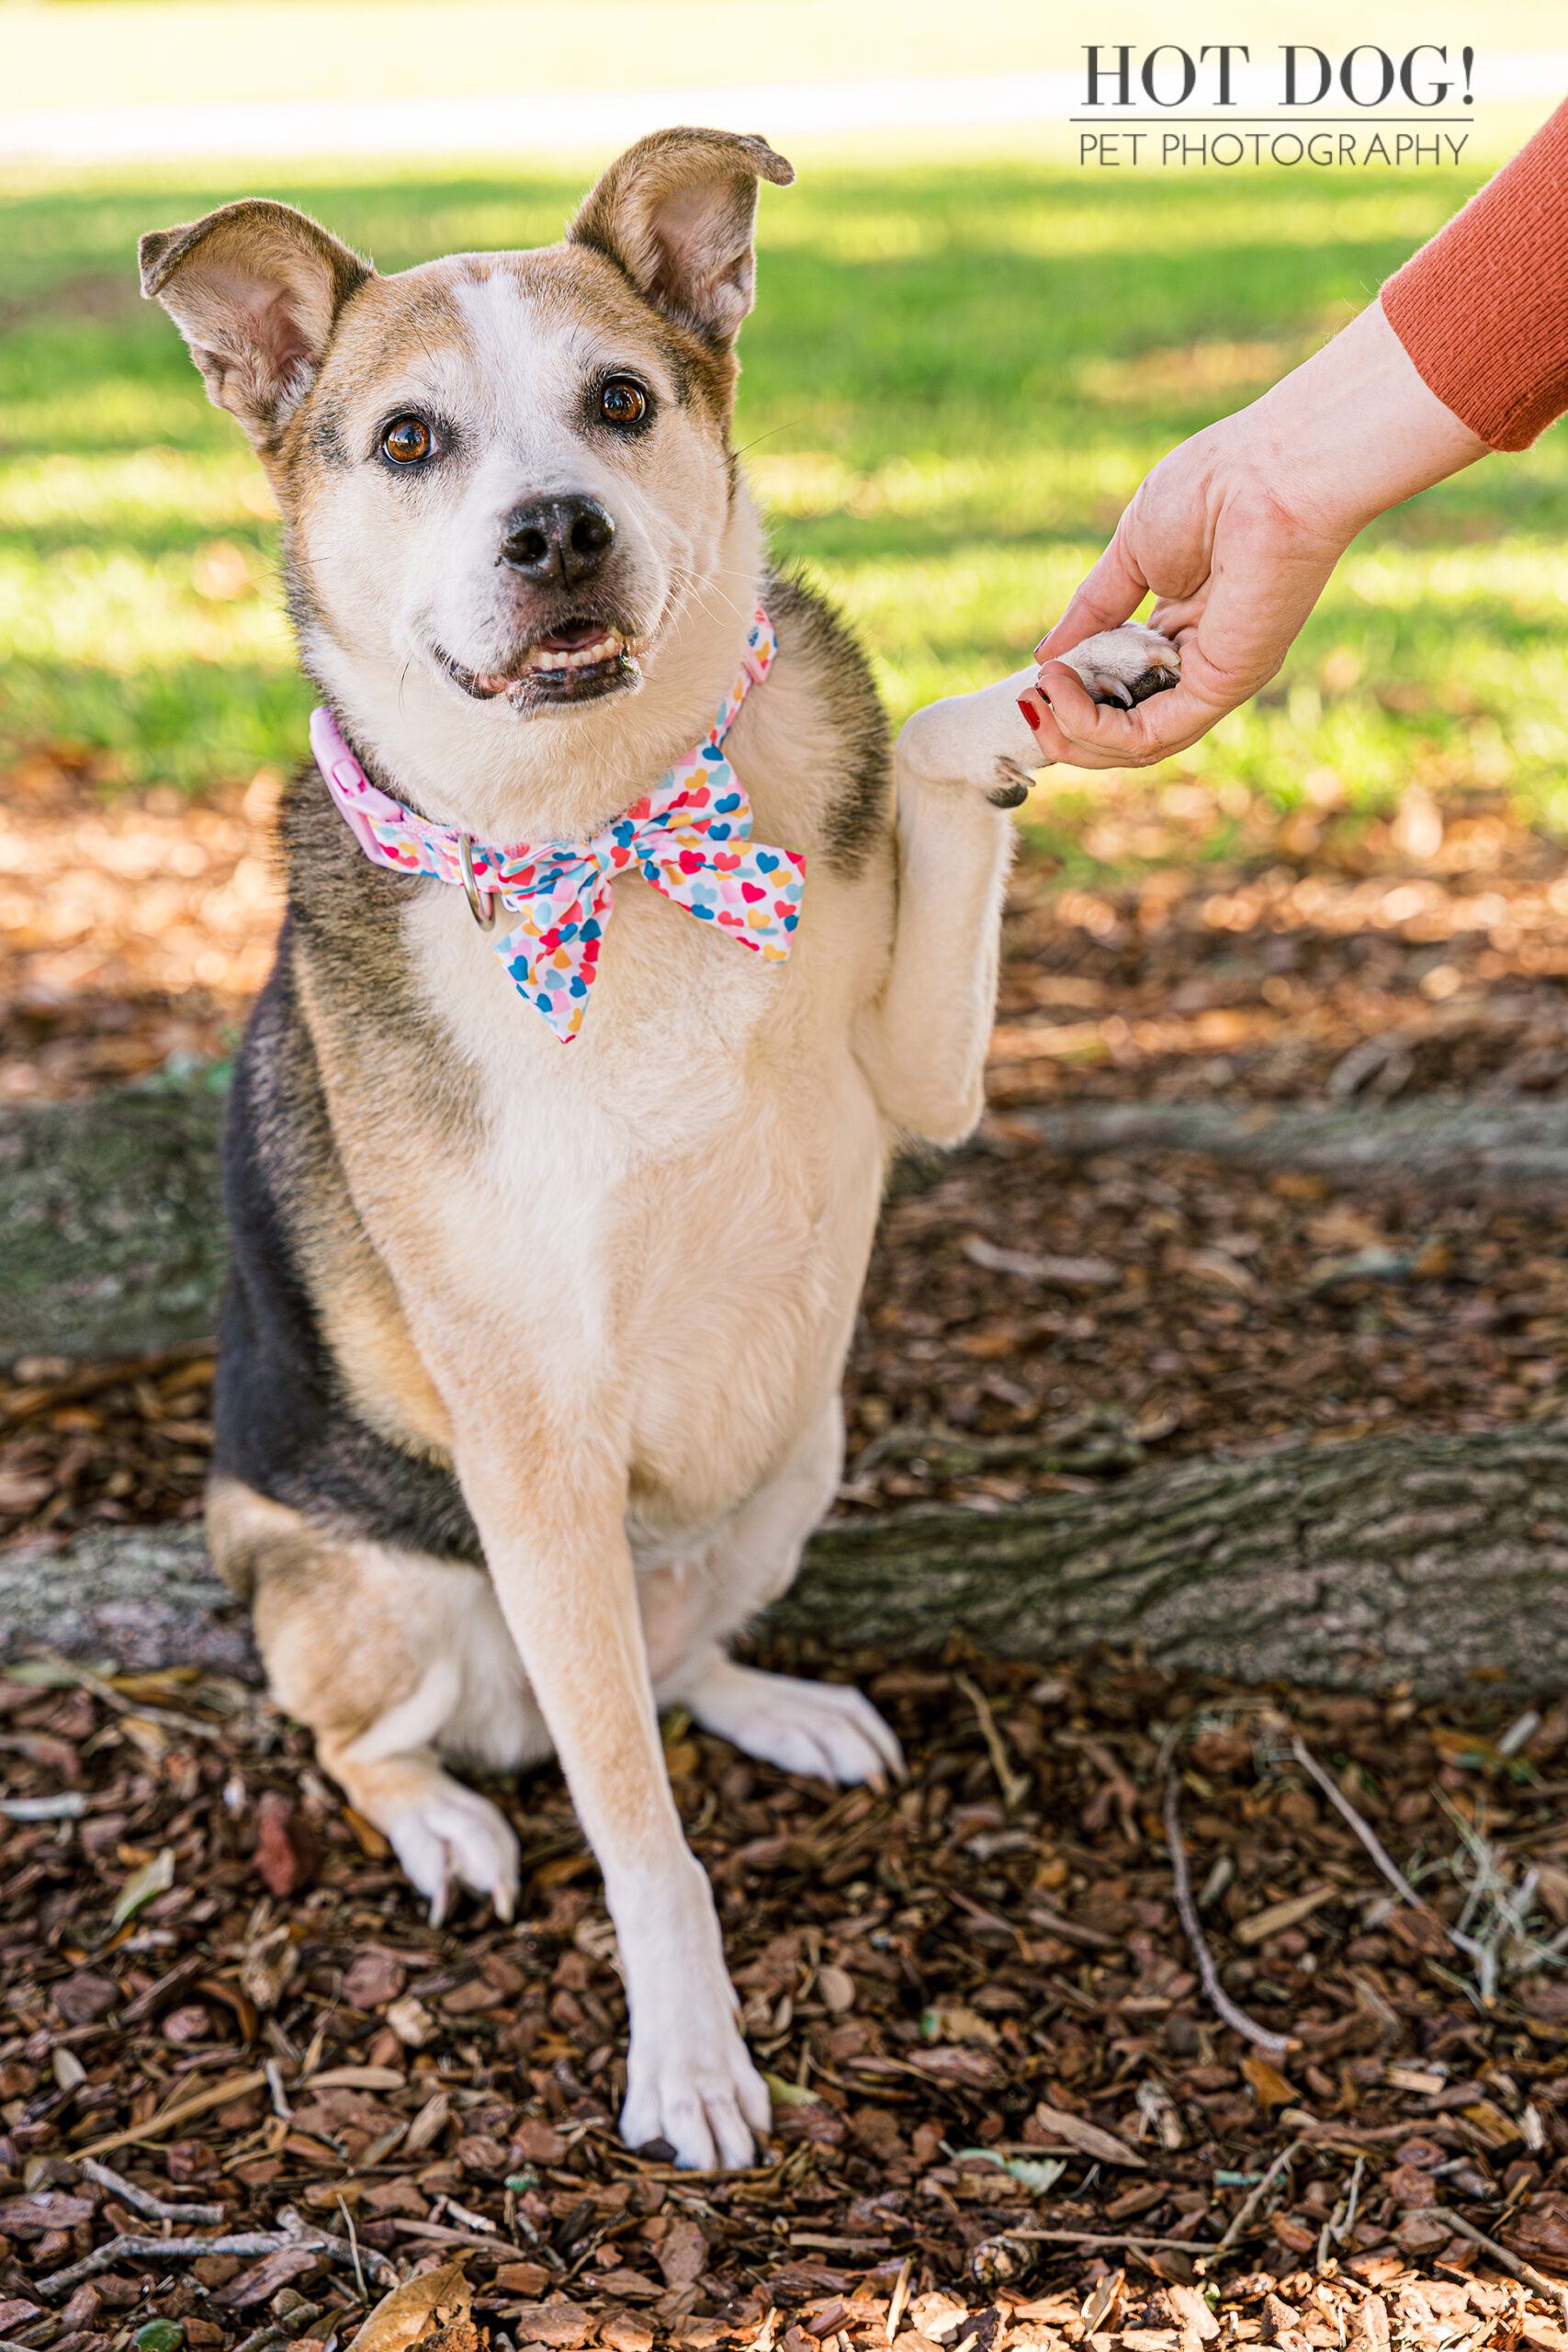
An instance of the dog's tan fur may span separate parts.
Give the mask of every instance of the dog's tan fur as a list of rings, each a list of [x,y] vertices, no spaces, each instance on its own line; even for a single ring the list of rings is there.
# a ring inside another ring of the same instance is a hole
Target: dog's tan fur
[[[386,280],[287,207],[243,204],[146,243],[146,282],[186,334],[214,394],[249,430],[284,508],[292,605],[304,657],[370,772],[403,802],[492,842],[583,838],[628,804],[701,735],[735,673],[759,594],[780,632],[776,667],[746,702],[727,747],[754,807],[756,837],[807,852],[806,914],[788,965],[767,967],[634,879],[623,879],[583,1034],[565,1048],[516,995],[458,891],[369,867],[310,778],[286,808],[290,921],[237,1080],[229,1162],[239,1271],[225,1336],[209,1538],[222,1573],[254,1595],[257,1629],[278,1702],[314,1729],[321,1759],[438,1906],[459,1877],[511,1911],[517,1849],[501,1814],[446,1773],[442,1758],[510,1768],[559,1752],[616,1921],[632,2020],[626,2132],[669,2141],[685,2164],[743,2162],[769,2105],[739,2033],[709,1889],[684,1844],[661,1760],[656,1704],[672,1699],[754,1754],[850,1781],[899,1769],[897,1742],[859,1694],[740,1668],[723,1644],[786,1584],[840,1475],[838,1386],[892,1140],[960,1138],[978,1115],[1010,830],[998,805],[1021,797],[1032,747],[1009,684],[912,720],[891,774],[874,697],[851,642],[808,594],[770,575],[760,526],[728,447],[734,336],[751,300],[755,181],[791,175],[762,141],[684,130],[641,142],[605,174],[559,248],[452,258]],[[516,656],[538,614],[495,553],[505,514],[522,498],[569,488],[594,495],[615,518],[611,588],[641,649],[641,688],[551,710],[472,697],[442,660],[484,673]],[[616,445],[583,418],[581,386],[603,365],[635,371],[657,404],[652,432]],[[439,418],[442,465],[393,481],[376,438],[399,408]]]

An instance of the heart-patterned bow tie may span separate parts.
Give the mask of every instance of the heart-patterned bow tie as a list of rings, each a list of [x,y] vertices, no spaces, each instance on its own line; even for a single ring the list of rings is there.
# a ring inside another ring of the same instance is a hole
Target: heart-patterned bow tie
[[[499,847],[475,842],[459,829],[429,824],[372,786],[349,750],[329,709],[317,707],[310,718],[310,745],[331,794],[368,858],[386,868],[463,887],[477,920],[488,928],[496,923],[495,899],[517,920],[494,944],[519,993],[536,1007],[563,1043],[581,1030],[613,900],[613,876],[636,868],[666,897],[772,962],[790,954],[804,891],[805,854],[752,842],[750,805],[723,751],[724,741],[751,684],[767,676],[777,641],[765,612],[757,607],[743,667],[706,737],[673,766],[652,790],[586,842]]]

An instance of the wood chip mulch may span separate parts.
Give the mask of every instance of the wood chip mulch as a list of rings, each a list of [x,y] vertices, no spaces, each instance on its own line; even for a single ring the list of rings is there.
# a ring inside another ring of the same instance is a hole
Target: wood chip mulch
[[[1252,1691],[1104,1657],[1062,1671],[954,1653],[942,1668],[842,1659],[894,1721],[911,1759],[908,1784],[840,1792],[750,1763],[676,1714],[665,1726],[669,1766],[689,1833],[716,1885],[749,2037],[775,2089],[775,2135],[750,2174],[687,2177],[615,2137],[625,2057],[625,2003],[598,1878],[556,1772],[491,1785],[525,1849],[521,1926],[473,1907],[433,1929],[380,1839],[313,1770],[304,1737],[244,1685],[187,1668],[140,1679],[37,1658],[0,1685],[0,2341],[44,2352],[345,2346],[388,2286],[461,2253],[491,2346],[728,2346],[964,2352],[1189,2352],[1209,2341],[1568,2352],[1568,1707],[1459,1703]],[[1179,1861],[1213,1983],[1177,1909]]]

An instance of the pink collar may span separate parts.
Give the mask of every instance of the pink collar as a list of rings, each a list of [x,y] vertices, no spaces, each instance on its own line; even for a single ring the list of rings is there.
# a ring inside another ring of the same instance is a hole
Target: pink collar
[[[464,888],[474,920],[489,932],[497,924],[497,901],[517,920],[493,944],[520,994],[535,1004],[562,1042],[571,1042],[581,1029],[613,902],[613,876],[636,868],[662,894],[773,963],[790,954],[804,890],[805,854],[751,842],[751,807],[723,751],[724,740],[750,686],[765,679],[777,650],[773,626],[758,605],[741,670],[708,733],[652,790],[586,842],[499,847],[479,842],[457,828],[430,824],[370,784],[325,706],[312,711],[310,746],[332,797],[367,857],[382,867]]]

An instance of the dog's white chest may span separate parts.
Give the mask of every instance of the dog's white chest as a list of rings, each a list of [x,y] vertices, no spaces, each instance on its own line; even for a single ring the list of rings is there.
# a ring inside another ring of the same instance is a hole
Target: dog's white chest
[[[591,1394],[623,1424],[635,1482],[663,1495],[654,1515],[706,1520],[745,1494],[817,1407],[841,1354],[879,1193],[883,1149],[877,1110],[849,1046],[848,1008],[795,964],[768,964],[636,882],[619,884],[587,1016],[577,1040],[564,1046],[514,988],[459,901],[425,895],[410,914],[410,934],[428,992],[478,1081],[482,1116],[457,1194],[439,1206],[448,1245],[481,1261],[492,1309],[486,1342],[526,1362],[526,1381],[558,1400]]]

